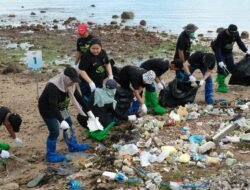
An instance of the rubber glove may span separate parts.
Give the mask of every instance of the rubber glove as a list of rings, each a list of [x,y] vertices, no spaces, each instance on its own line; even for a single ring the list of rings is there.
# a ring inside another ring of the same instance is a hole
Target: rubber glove
[[[94,82],[92,80],[89,84],[91,91],[92,93],[96,88],[96,86]]]
[[[142,112],[146,114],[147,114],[147,108],[145,104],[143,104],[141,108]]]
[[[157,84],[157,88],[160,90],[164,89],[164,87],[162,83],[163,82],[158,82]]]
[[[136,119],[136,115],[129,115],[128,118],[129,121],[135,121]]]
[[[223,69],[224,68],[226,68],[226,66],[223,61],[222,61],[218,63],[219,67]]]
[[[190,81],[193,82],[197,81],[197,79],[192,75],[190,75],[189,78]]]
[[[60,128],[64,130],[66,130],[70,128],[69,124],[64,120],[63,120],[60,125]]]
[[[200,80],[199,85],[200,87],[204,85],[205,83],[205,81],[204,80]]]
[[[87,114],[89,118],[94,119],[95,119],[95,117],[92,111],[88,111]]]
[[[10,153],[9,152],[5,150],[1,150],[1,155],[0,153],[1,158],[4,158],[5,159],[10,157]]]

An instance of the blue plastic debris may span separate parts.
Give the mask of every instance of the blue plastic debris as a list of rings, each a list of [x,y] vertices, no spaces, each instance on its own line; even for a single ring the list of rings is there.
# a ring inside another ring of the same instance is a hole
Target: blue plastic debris
[[[69,190],[83,190],[84,189],[81,183],[75,180],[71,179],[70,179],[68,183],[69,187]]]
[[[196,135],[192,135],[188,138],[190,143],[196,144],[200,144],[204,139],[202,136],[195,134]]]

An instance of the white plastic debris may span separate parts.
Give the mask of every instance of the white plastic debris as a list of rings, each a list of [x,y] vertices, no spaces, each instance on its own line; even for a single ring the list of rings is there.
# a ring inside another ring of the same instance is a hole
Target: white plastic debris
[[[103,127],[99,121],[99,119],[97,116],[96,119],[89,118],[87,122],[87,127],[89,128],[90,132],[96,131],[99,130],[103,130]]]
[[[126,155],[132,155],[130,156],[137,154],[139,151],[136,145],[134,144],[127,144],[125,145],[121,147],[120,147],[119,151],[119,155],[121,156]]]

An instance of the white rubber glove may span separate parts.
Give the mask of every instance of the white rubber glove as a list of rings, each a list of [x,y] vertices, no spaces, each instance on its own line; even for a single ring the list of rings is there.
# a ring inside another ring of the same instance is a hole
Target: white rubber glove
[[[144,103],[141,107],[142,112],[146,114],[147,114],[147,108],[145,104]]]
[[[70,128],[69,124],[64,120],[63,120],[60,125],[60,128],[64,130],[66,130]]]
[[[199,85],[199,86],[203,86],[205,83],[205,81],[204,80],[200,80]]]
[[[107,79],[112,79],[113,81],[113,75],[111,75],[107,77],[109,78]]]
[[[218,63],[219,67],[223,69],[224,68],[226,68],[226,66],[223,61],[222,61]]]
[[[247,50],[246,54],[249,55],[250,55],[250,49],[248,50]]]
[[[164,87],[162,83],[160,82],[157,83],[157,88],[160,90],[164,89]]]
[[[21,139],[16,137],[15,142],[16,144],[20,145],[24,144],[23,143]]]
[[[190,81],[193,82],[197,81],[197,79],[192,75],[190,75],[189,78]]]
[[[92,80],[89,84],[91,91],[92,93],[96,88],[96,86],[94,82]]]
[[[95,119],[95,117],[92,111],[88,111],[87,114],[89,118],[94,119]]]
[[[5,150],[1,150],[1,155],[0,153],[1,158],[4,158],[5,159],[10,157],[10,153],[9,152]]]
[[[136,115],[129,115],[128,118],[129,121],[135,121],[136,119]]]

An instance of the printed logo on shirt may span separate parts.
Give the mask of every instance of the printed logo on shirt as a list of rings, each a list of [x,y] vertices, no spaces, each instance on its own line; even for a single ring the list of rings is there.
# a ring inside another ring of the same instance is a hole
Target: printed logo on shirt
[[[84,53],[88,50],[89,46],[89,44],[83,44],[85,45],[80,45],[80,48],[81,52],[85,52]]]
[[[68,108],[70,102],[70,98],[67,96],[63,102],[60,102],[58,108],[61,110],[67,108]]]
[[[105,70],[104,66],[100,66],[96,69],[96,73],[101,73],[105,72]]]
[[[223,47],[226,49],[233,49],[234,43],[233,41],[232,43],[228,44],[227,44]]]

